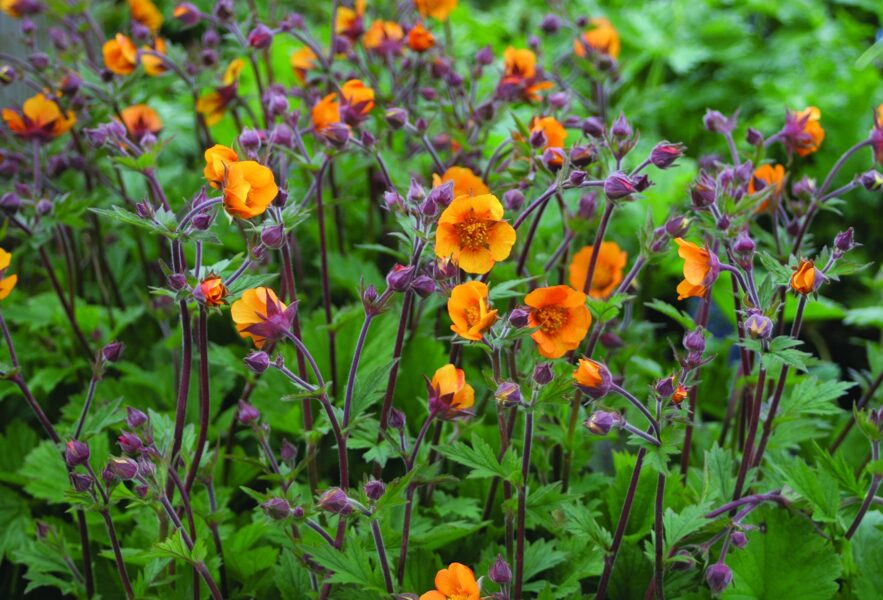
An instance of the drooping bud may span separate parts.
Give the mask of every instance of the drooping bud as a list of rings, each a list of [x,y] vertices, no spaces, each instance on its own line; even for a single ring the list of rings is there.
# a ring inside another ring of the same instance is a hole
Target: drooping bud
[[[392,428],[398,430],[403,430],[405,426],[406,421],[406,417],[404,413],[400,409],[392,408],[390,412],[388,419],[388,425]]]
[[[272,31],[266,26],[262,24],[259,24],[249,32],[247,40],[250,47],[257,49],[266,49],[271,45],[273,37]]]
[[[607,395],[613,386],[612,375],[608,369],[603,363],[590,359],[583,358],[579,360],[577,369],[572,374],[577,386],[583,393],[592,398],[599,399]]]
[[[746,132],[746,142],[753,146],[758,146],[763,143],[764,139],[763,134],[759,130],[749,127]]]
[[[597,435],[606,435],[614,428],[620,426],[622,418],[619,414],[608,411],[596,411],[584,422],[584,426],[591,432]]]
[[[657,395],[663,398],[668,398],[673,394],[675,389],[674,378],[670,376],[665,378],[658,380],[654,388]]]
[[[724,563],[717,562],[706,570],[706,582],[713,593],[720,593],[726,589],[733,580],[733,574],[730,568]]]
[[[583,133],[591,137],[598,138],[602,138],[606,129],[604,121],[599,117],[589,117],[583,121],[582,128]]]
[[[542,161],[544,166],[549,170],[553,172],[560,170],[564,163],[566,157],[564,151],[560,148],[554,147],[550,147],[545,149],[542,155]]]
[[[701,354],[705,349],[705,337],[701,327],[686,333],[683,338],[683,344],[684,348],[691,352],[697,352]]]
[[[870,170],[860,176],[860,182],[868,191],[875,191],[883,188],[883,174],[882,174],[875,170]]]
[[[570,151],[570,162],[577,167],[583,168],[591,164],[597,160],[598,156],[597,149],[592,145],[574,145]]]
[[[263,244],[270,248],[277,249],[281,248],[285,240],[285,231],[282,224],[267,226],[261,232],[260,237]]]
[[[143,448],[143,444],[139,436],[131,432],[125,431],[118,437],[118,443],[123,452],[129,454],[135,454]]]
[[[694,208],[704,208],[709,206],[715,202],[716,196],[716,184],[713,178],[703,171],[691,189],[691,197]]]
[[[436,291],[436,283],[432,278],[426,275],[420,275],[413,280],[411,286],[412,290],[418,294],[422,298],[430,297],[429,296]]]
[[[260,417],[260,412],[252,405],[240,399],[238,405],[239,406],[238,410],[237,417],[241,424],[247,425],[258,420]]]
[[[393,130],[398,130],[405,126],[408,122],[408,113],[405,109],[397,107],[393,107],[386,110],[385,117],[387,122]]]
[[[611,133],[615,138],[622,139],[626,139],[632,136],[634,130],[622,112],[614,122],[611,128]]]
[[[270,360],[268,354],[262,351],[255,351],[247,355],[243,360],[249,370],[256,374],[261,374],[270,366]]]
[[[730,535],[730,540],[731,544],[737,548],[741,549],[745,547],[748,543],[748,539],[745,533],[741,531],[735,531]]]
[[[834,241],[834,246],[837,252],[844,254],[855,248],[857,244],[854,241],[854,231],[852,227],[849,227],[848,229],[837,234]]]
[[[620,171],[615,171],[608,176],[604,183],[604,191],[608,198],[615,200],[629,196],[637,191],[635,186],[631,179],[624,173]]]
[[[66,463],[69,467],[74,467],[85,463],[89,458],[90,454],[88,446],[84,443],[77,440],[71,440],[66,443],[66,445],[64,454]]]
[[[493,582],[499,585],[506,585],[510,583],[512,579],[512,570],[501,554],[498,554],[488,573],[489,579]]]
[[[121,457],[112,457],[108,463],[106,469],[115,477],[121,480],[125,481],[133,479],[138,473],[138,463],[131,458]]]
[[[672,166],[677,159],[681,158],[684,154],[684,145],[679,143],[661,142],[655,146],[651,152],[650,159],[651,163],[658,168],[662,169],[666,169]]]
[[[289,517],[291,513],[291,508],[289,502],[283,498],[276,497],[268,500],[261,504],[261,507],[267,516],[274,520],[283,520]]]
[[[768,340],[771,336],[773,331],[773,321],[758,310],[751,310],[744,322],[744,326],[749,335],[754,339]]]
[[[381,480],[371,479],[365,483],[363,490],[365,494],[370,500],[375,501],[379,500],[382,497],[386,490],[386,486]]]
[[[510,407],[523,405],[524,403],[520,388],[517,384],[511,381],[504,381],[499,384],[495,392],[495,398],[500,405],[506,407]]]
[[[720,133],[731,132],[735,127],[735,121],[728,118],[718,111],[707,109],[705,116],[703,118],[703,123],[706,129],[711,132]]]
[[[554,378],[554,374],[551,363],[547,362],[542,362],[535,366],[532,377],[534,382],[538,385],[545,385],[551,382]]]
[[[506,208],[511,211],[519,211],[524,204],[525,199],[523,193],[517,189],[510,189],[505,192],[503,196],[503,203]]]
[[[433,188],[428,195],[427,200],[442,208],[446,208],[454,199],[454,181],[447,181],[443,185]]]
[[[734,252],[740,255],[747,256],[751,256],[754,252],[756,248],[756,244],[747,231],[741,231],[737,237],[733,245]]]
[[[112,341],[102,348],[101,352],[103,360],[109,363],[113,363],[119,361],[126,346],[122,342],[116,341]]]
[[[597,193],[593,191],[581,196],[578,206],[578,216],[583,219],[587,220],[591,220],[595,214],[597,209]]]
[[[344,491],[338,487],[333,487],[322,494],[317,503],[317,505],[320,509],[330,513],[345,516],[351,514],[353,510],[352,504]]]
[[[691,221],[690,219],[684,216],[673,216],[665,223],[665,232],[672,238],[684,237],[690,229]]]
[[[393,290],[399,292],[403,292],[407,290],[410,284],[416,270],[415,266],[407,266],[396,263],[386,277],[387,285]]]
[[[486,45],[477,52],[475,56],[476,63],[480,65],[485,66],[492,64],[494,60],[494,57],[492,48],[490,45]]]
[[[587,176],[587,172],[580,170],[572,170],[569,177],[569,181],[575,188],[582,184],[585,180]]]
[[[79,473],[71,473],[71,479],[72,485],[77,492],[85,492],[89,490],[93,483],[93,479],[91,475]]]
[[[135,429],[139,428],[148,421],[148,416],[143,412],[132,407],[127,407],[127,423],[128,427]]]
[[[176,6],[173,11],[173,17],[179,21],[184,27],[194,27],[201,21],[202,15],[197,7],[193,4],[189,2],[183,2]]]
[[[511,311],[508,320],[510,325],[516,328],[520,328],[527,327],[529,323],[529,318],[530,312],[524,308],[518,307]]]

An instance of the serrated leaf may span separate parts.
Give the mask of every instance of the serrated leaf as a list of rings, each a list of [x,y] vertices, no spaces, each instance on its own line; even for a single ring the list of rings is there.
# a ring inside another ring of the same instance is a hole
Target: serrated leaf
[[[482,478],[499,477],[505,480],[514,481],[519,473],[520,466],[512,448],[510,447],[503,459],[502,464],[497,459],[497,452],[478,435],[473,435],[472,440],[472,447],[460,441],[447,446],[441,446],[436,449],[449,459],[470,469],[469,478]]]
[[[674,320],[686,329],[692,330],[696,327],[695,322],[690,315],[661,300],[655,299],[653,301],[645,303],[645,306],[663,314]]]
[[[687,506],[679,513],[675,513],[671,508],[667,508],[663,516],[664,538],[664,547],[666,553],[680,541],[710,523],[705,517],[711,505],[704,503]]]

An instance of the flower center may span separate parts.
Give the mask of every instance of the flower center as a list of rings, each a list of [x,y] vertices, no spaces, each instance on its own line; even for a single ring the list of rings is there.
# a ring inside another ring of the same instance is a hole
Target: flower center
[[[480,307],[476,304],[467,307],[464,309],[464,313],[467,323],[470,328],[474,326],[479,322],[480,318]]]
[[[568,312],[565,308],[556,306],[547,306],[534,310],[533,315],[541,331],[548,334],[555,334],[567,321]]]
[[[463,221],[454,225],[454,227],[458,235],[461,247],[467,249],[474,250],[488,247],[488,236],[490,228],[493,223],[489,221],[477,219],[473,213]]]

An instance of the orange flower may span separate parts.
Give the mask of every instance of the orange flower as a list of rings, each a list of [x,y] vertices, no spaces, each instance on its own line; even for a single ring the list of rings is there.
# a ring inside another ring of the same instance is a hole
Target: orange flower
[[[474,197],[462,196],[456,199],[444,210],[439,219],[436,233],[435,248],[436,255],[441,258],[449,257],[467,273],[480,274],[488,273],[496,262],[507,259],[516,240],[516,233],[513,227],[502,219],[504,211],[501,202],[492,194],[484,194]]]
[[[581,358],[578,362],[578,366],[572,376],[581,391],[591,397],[597,399],[604,397],[608,394],[613,384],[612,377],[607,367],[603,364],[594,360],[586,358]]]
[[[295,305],[288,307],[280,301],[272,289],[263,287],[246,290],[240,299],[231,304],[231,317],[241,337],[245,339],[251,338],[258,349],[262,347],[266,341],[274,341],[282,338],[290,328],[294,313]]]
[[[157,76],[163,74],[168,70],[161,57],[150,54],[142,54],[141,61],[146,73],[151,76]],[[142,52],[152,52],[161,55],[165,55],[167,51],[166,42],[161,38],[156,38],[153,43],[153,46],[146,45],[142,47]]]
[[[375,20],[364,34],[362,42],[365,48],[370,50],[374,50],[382,54],[397,51],[404,37],[404,33],[402,28],[397,22],[390,21]]]
[[[714,282],[719,274],[720,266],[717,257],[713,254],[693,243],[686,241],[681,238],[674,238],[679,247],[678,254],[685,262],[683,267],[684,279],[677,287],[678,301],[690,297],[702,297]]]
[[[418,23],[409,30],[407,38],[409,48],[414,51],[420,53],[424,52],[432,48],[435,44],[435,38],[430,31],[426,29],[422,23]]]
[[[198,100],[196,106],[196,111],[202,115],[207,125],[213,125],[222,119],[229,104],[236,97],[239,77],[245,63],[242,59],[235,59],[229,63],[222,78],[222,85],[202,95]]]
[[[290,64],[297,80],[302,84],[306,82],[306,76],[308,72],[314,68],[318,57],[309,47],[304,46],[293,53],[290,58]]]
[[[218,143],[205,151],[204,156],[206,163],[204,170],[204,175],[212,187],[217,188],[223,183],[225,176],[227,165],[238,161],[238,155],[233,149],[219,144]]]
[[[359,118],[365,117],[374,107],[374,100],[375,94],[373,89],[365,85],[361,80],[356,79],[352,79],[345,82],[341,87],[341,95],[345,101],[347,112],[353,113],[353,116]]]
[[[0,0],[0,9],[12,18],[20,18],[27,15],[39,14],[43,9],[43,4],[36,0]]]
[[[688,394],[687,388],[680,383],[675,389],[671,399],[674,404],[679,405],[683,400],[687,398]]]
[[[224,302],[224,298],[228,295],[228,291],[220,277],[211,273],[200,282],[200,291],[206,306],[214,307],[221,306]]]
[[[756,169],[748,185],[748,194],[754,194],[767,188],[773,186],[774,188],[770,195],[774,199],[778,199],[782,192],[784,186],[785,174],[785,170],[783,166],[779,164],[764,164]],[[760,212],[766,210],[770,200],[766,200],[758,206],[757,211]]]
[[[452,181],[454,185],[453,192],[455,198],[464,195],[472,196],[489,194],[490,190],[480,177],[469,168],[453,166],[447,169],[443,175],[433,174],[433,188],[439,187],[447,182]]]
[[[437,370],[428,386],[429,396],[429,410],[431,415],[437,415],[444,419],[451,419],[461,416],[474,405],[474,388],[465,382],[464,370],[456,368],[453,364],[447,364]]]
[[[363,33],[363,20],[366,4],[366,0],[356,0],[353,8],[345,7],[342,6],[338,8],[335,23],[335,33],[338,35],[344,35],[354,42]]]
[[[577,348],[586,335],[591,321],[591,316],[585,304],[585,294],[564,285],[559,285],[535,289],[525,297],[525,304],[530,308],[528,326],[538,328],[531,336],[536,343],[540,354],[547,358],[559,358],[569,351]]]
[[[448,312],[452,322],[451,330],[465,339],[476,341],[480,341],[485,333],[497,320],[497,310],[489,310],[488,287],[485,283],[478,281],[469,281],[455,287],[447,304]]]
[[[546,139],[545,148],[563,148],[565,140],[568,134],[566,130],[561,123],[557,121],[554,117],[549,116],[547,117],[534,117],[531,123],[531,132],[543,131]]]
[[[582,34],[580,39],[575,40],[573,45],[574,53],[578,56],[583,58],[586,54],[586,47],[602,54],[605,54],[617,60],[620,53],[620,39],[617,31],[609,20],[602,17],[591,19],[590,23],[593,27]]]
[[[523,49],[517,50],[510,46],[504,52],[504,75],[498,87],[498,95],[505,97],[521,97],[529,101],[535,101],[539,99],[539,91],[553,87],[551,82],[543,81],[537,72],[536,63],[536,56],[530,49]]]
[[[457,6],[457,0],[414,0],[414,4],[419,13],[424,17],[431,17],[440,21],[444,21],[448,18],[450,14]]]
[[[781,134],[785,145],[800,156],[805,156],[818,150],[825,137],[825,132],[820,123],[820,110],[813,105],[801,111],[789,111],[786,116],[786,123]]]
[[[518,50],[510,46],[504,52],[504,71],[506,76],[518,77],[522,79],[529,79],[534,77],[536,73],[536,56],[533,51],[526,49],[522,49]]]
[[[795,271],[790,280],[790,285],[793,290],[799,294],[806,295],[815,291],[821,282],[821,278],[817,277],[818,273],[812,261],[802,259]]]
[[[102,50],[105,66],[112,72],[118,75],[127,75],[132,73],[135,69],[137,65],[137,49],[131,39],[121,33],[117,33],[114,38],[107,41],[103,46]]]
[[[148,28],[153,35],[157,35],[156,34],[163,22],[163,16],[151,0],[128,0],[128,4],[131,12],[132,19]]]
[[[163,124],[158,114],[151,108],[144,104],[138,104],[126,108],[121,111],[122,120],[129,134],[133,139],[138,140],[148,132],[154,134],[158,133],[162,128]]]
[[[328,128],[329,126],[340,122],[340,105],[337,99],[337,93],[330,93],[317,102],[313,107],[311,113],[313,126],[316,131],[321,132]]]
[[[447,569],[442,569],[437,572],[435,579],[435,590],[429,591],[421,595],[419,600],[479,600],[480,596],[479,587],[473,572],[470,568],[462,564],[454,562],[450,564]]]
[[[224,186],[224,205],[227,212],[232,215],[245,219],[249,219],[262,214],[276,197],[278,190],[273,173],[269,168],[254,161],[242,161],[227,164],[227,174]]]
[[[616,289],[623,279],[623,269],[627,263],[628,254],[620,248],[615,241],[602,242],[598,256],[589,294],[593,298],[606,298]],[[578,290],[583,290],[593,249],[592,245],[584,247],[575,254],[569,268],[569,280],[572,287]]]
[[[76,116],[71,112],[64,114],[54,99],[42,93],[39,93],[25,101],[20,112],[12,109],[3,109],[2,114],[3,119],[14,134],[25,139],[38,139],[44,141],[48,141],[69,131],[76,122]]]
[[[11,293],[17,282],[17,275],[14,274],[6,276],[6,272],[11,262],[12,254],[0,247],[0,300],[4,299]]]

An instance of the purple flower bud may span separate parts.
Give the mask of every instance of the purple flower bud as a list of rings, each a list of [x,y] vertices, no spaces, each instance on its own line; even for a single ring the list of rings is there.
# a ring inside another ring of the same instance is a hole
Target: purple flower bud
[[[861,184],[869,191],[875,191],[881,189],[883,186],[883,176],[875,170],[870,170],[861,175],[859,179]]]
[[[174,291],[179,291],[183,289],[187,286],[187,279],[185,275],[181,273],[174,273],[168,276],[168,281],[169,287]]]
[[[506,585],[510,583],[512,579],[512,572],[509,565],[500,554],[498,554],[488,573],[489,579],[493,582],[499,585]]]
[[[616,413],[607,411],[596,411],[584,422],[584,426],[591,432],[597,435],[607,435],[614,427],[618,427],[621,423],[622,419],[620,415]]]
[[[277,117],[283,115],[289,111],[289,103],[285,95],[274,90],[272,90],[267,92],[263,99],[269,113],[271,117]]]
[[[261,146],[261,138],[258,132],[251,128],[245,128],[238,138],[239,145],[242,149],[250,153],[257,152]]]
[[[532,131],[529,138],[530,145],[535,148],[541,148],[545,146],[547,142],[546,135],[542,129],[537,129]]]
[[[260,413],[254,406],[240,399],[238,405],[239,407],[237,417],[241,424],[246,425],[256,421],[260,418]]]
[[[856,243],[854,241],[854,229],[851,227],[846,230],[837,234],[834,241],[834,246],[837,251],[843,254],[851,250],[856,247]]]
[[[19,77],[16,71],[11,65],[2,65],[0,68],[0,82],[4,85],[8,85],[14,82]]]
[[[280,455],[282,460],[290,469],[294,469],[297,461],[298,453],[298,448],[286,439],[283,439],[281,446]]]
[[[550,95],[548,99],[550,104],[553,108],[560,109],[564,109],[567,105],[569,101],[569,94],[566,92],[557,92]]]
[[[476,64],[484,66],[489,65],[493,63],[494,59],[493,51],[491,45],[487,45],[483,47],[476,53],[475,58]]]
[[[524,403],[523,397],[519,385],[511,381],[504,381],[499,384],[495,392],[495,398],[500,405],[506,407],[511,407],[523,405]]]
[[[527,43],[529,48],[534,51],[538,51],[541,45],[539,38],[535,35],[532,34],[528,36]]]
[[[425,133],[428,127],[428,123],[425,119],[421,117],[414,122],[414,126],[418,134],[422,134]]]
[[[564,151],[560,148],[554,147],[550,147],[545,149],[542,156],[542,162],[546,168],[553,172],[560,170],[564,163],[565,159]]]
[[[608,176],[604,183],[604,191],[608,198],[612,200],[619,199],[629,196],[637,191],[633,183],[627,175],[620,171],[615,171]]]
[[[731,132],[735,127],[735,120],[730,120],[718,111],[707,109],[705,116],[703,118],[703,123],[706,129],[711,132],[720,133]]]
[[[295,518],[299,520],[305,518],[305,512],[304,508],[300,505],[293,507],[291,515]]]
[[[633,133],[633,129],[622,112],[614,122],[611,129],[611,132],[614,137],[620,139],[626,139],[631,137]]]
[[[200,23],[202,15],[197,7],[194,4],[187,2],[177,4],[173,12],[173,16],[185,27],[192,27]]]
[[[701,327],[686,333],[683,338],[683,345],[685,349],[692,352],[703,353],[705,350],[705,336]]]
[[[717,220],[716,225],[719,230],[723,231],[727,231],[731,224],[731,220],[728,215],[721,215],[719,219]]]
[[[673,377],[670,376],[665,378],[658,380],[654,388],[657,395],[663,398],[668,398],[674,393],[675,385]]]
[[[77,492],[85,492],[89,490],[93,483],[93,479],[91,475],[79,473],[71,473],[71,481],[74,488]]]
[[[560,29],[561,23],[560,19],[556,14],[549,14],[545,15],[540,25],[541,30],[545,33],[550,35],[556,33]]]
[[[597,117],[589,117],[583,121],[582,128],[583,133],[591,137],[598,138],[603,137],[606,128],[604,122],[601,118],[596,116]]]
[[[283,246],[285,239],[285,233],[283,225],[277,224],[278,225],[267,226],[261,231],[260,238],[263,244],[270,248],[277,249],[281,248]]]
[[[690,219],[684,216],[674,216],[667,221],[664,228],[666,233],[672,238],[683,237],[689,230],[691,223]]]
[[[689,571],[695,566],[696,560],[688,550],[682,549],[676,552],[673,559],[672,569],[676,571]]]
[[[384,205],[387,210],[403,210],[404,208],[403,198],[394,190],[387,190],[383,195]]]
[[[606,348],[610,349],[614,349],[624,347],[625,344],[621,337],[619,337],[615,332],[607,331],[601,335],[600,340],[601,344]]]
[[[369,284],[361,293],[361,298],[364,305],[367,306],[374,305],[377,301],[379,297],[377,290],[373,284]]]
[[[123,452],[129,454],[134,454],[138,452],[143,448],[143,444],[139,436],[131,432],[125,431],[118,437],[118,443]]]
[[[64,454],[66,463],[69,467],[74,467],[85,463],[89,458],[90,454],[88,446],[84,443],[77,440],[71,440],[66,443],[66,445]]]
[[[523,207],[525,199],[523,193],[517,189],[509,189],[503,195],[503,202],[508,211],[518,211]]]
[[[46,199],[40,199],[37,203],[35,209],[38,215],[45,216],[51,213],[53,209],[53,203]]]
[[[63,52],[67,50],[69,46],[69,42],[68,37],[64,30],[58,27],[53,27],[48,28],[48,36],[55,50],[59,52]]]
[[[734,252],[740,255],[747,256],[751,256],[754,252],[756,248],[756,244],[747,231],[741,231],[737,237],[733,245]]]
[[[694,207],[699,208],[704,208],[709,206],[715,202],[716,194],[716,182],[707,173],[701,172],[699,177],[691,189],[691,197]]]
[[[539,385],[545,385],[551,382],[554,378],[554,374],[551,363],[547,362],[542,362],[535,366],[532,377],[534,382]]]
[[[375,501],[379,500],[385,492],[386,488],[385,484],[381,480],[371,479],[365,483],[363,490],[365,494],[370,500]]]
[[[744,548],[748,544],[748,539],[745,533],[741,531],[735,531],[730,535],[730,540],[733,546],[740,549]]]
[[[655,146],[651,153],[650,160],[653,165],[661,169],[666,169],[672,166],[677,159],[681,158],[684,154],[684,145],[679,143],[661,142]]]
[[[569,181],[573,186],[577,187],[584,182],[587,176],[587,172],[580,170],[572,170],[569,176]]]
[[[204,231],[209,229],[214,219],[212,213],[199,213],[192,218],[191,222],[194,228],[199,231]]]
[[[28,58],[28,62],[38,71],[42,71],[46,69],[49,65],[50,60],[48,55],[44,52],[33,52]]]
[[[580,145],[578,146],[573,146],[570,151],[570,159],[572,164],[580,168],[585,167],[595,162],[598,157],[597,149],[592,145]]]
[[[792,187],[793,195],[803,200],[809,200],[814,195],[816,190],[815,181],[808,177],[805,176],[797,181]]]
[[[516,328],[523,328],[528,326],[529,322],[529,311],[521,307],[517,307],[510,312],[508,321],[510,325]]]
[[[279,24],[279,29],[284,32],[288,32],[296,30],[300,31],[306,29],[306,24],[304,18],[301,14],[292,12],[287,15]]]
[[[138,473],[138,463],[131,458],[121,457],[112,457],[108,463],[107,469],[115,477],[121,480],[125,481],[133,479]]]
[[[136,41],[141,42],[149,42],[151,37],[151,33],[150,29],[141,23],[134,20],[131,25],[132,38]]]
[[[116,341],[112,341],[102,348],[101,352],[103,360],[109,363],[113,363],[119,361],[126,346],[122,342]]]
[[[436,289],[435,281],[430,277],[426,275],[420,275],[413,280],[411,287],[421,298],[429,297]]]
[[[437,98],[438,94],[435,89],[428,87],[420,88],[419,92],[421,96],[424,100],[431,101],[435,100]],[[415,122],[415,128],[420,129]],[[425,120],[423,122],[425,125]],[[417,120],[420,121],[420,119]]]
[[[226,21],[232,18],[235,14],[235,12],[233,0],[217,0],[213,8],[213,14],[222,21]]]
[[[706,570],[706,581],[712,592],[719,593],[725,590],[733,580],[733,574],[730,568],[724,563],[717,562]]]
[[[20,26],[20,30],[23,36],[28,37],[32,35],[36,30],[36,26],[34,22],[28,17],[24,17],[21,21]]]
[[[398,130],[405,126],[408,122],[408,113],[405,109],[397,107],[393,107],[386,110],[385,117],[387,122],[393,130]]]
[[[274,520],[283,520],[289,517],[291,513],[291,507],[286,499],[276,497],[278,498],[272,498],[261,504],[261,507],[267,516]]]
[[[425,198],[426,194],[423,186],[418,183],[416,179],[411,178],[407,198],[408,202],[412,204],[417,204]]]
[[[270,133],[269,140],[270,143],[279,146],[287,148],[294,148],[294,134],[291,128],[287,125],[283,123],[275,125]],[[349,133],[349,129],[344,126],[342,126],[346,134],[343,143],[348,139]],[[336,125],[330,127],[336,128]]]
[[[219,59],[218,54],[216,50],[212,48],[204,48],[200,53],[200,61],[203,66],[207,67],[211,67],[217,64]]]
[[[396,264],[387,275],[386,280],[388,286],[393,290],[399,292],[403,292],[407,290],[410,284],[416,270],[415,266],[407,266]]]
[[[389,414],[388,421],[388,425],[392,428],[400,431],[404,429],[406,421],[406,417],[404,413],[400,409],[392,408]]]
[[[753,339],[767,340],[772,336],[773,326],[772,320],[756,310],[752,310],[744,322],[744,328]]]
[[[323,129],[322,134],[323,138],[327,141],[334,147],[339,149],[344,147],[348,142],[351,132],[350,128],[345,124],[340,122],[329,125]]]
[[[650,187],[652,183],[647,175],[640,175],[632,179],[634,185],[637,192],[642,192]]]
[[[317,503],[317,505],[320,509],[330,513],[345,516],[351,514],[353,510],[352,504],[344,491],[338,487],[333,487],[322,494]]]
[[[583,28],[587,26],[589,22],[588,17],[584,15],[579,15],[581,16],[576,17],[575,22],[574,20],[575,25],[579,28]]]
[[[758,146],[763,143],[764,139],[763,134],[759,130],[752,128],[748,128],[746,134],[746,140],[750,145],[754,146]]]
[[[141,498],[143,499],[147,497],[149,493],[150,489],[148,485],[145,484],[135,485],[134,489],[135,493]]]
[[[597,209],[597,192],[592,191],[580,197],[578,208],[578,216],[583,219],[588,220],[592,219]]]
[[[261,374],[270,366],[270,360],[268,354],[262,351],[255,351],[244,357],[244,362],[249,370],[256,374]]]
[[[145,413],[132,407],[127,407],[127,424],[130,428],[135,429],[139,428],[147,422],[148,418]]]
[[[428,195],[427,200],[432,202],[438,206],[445,208],[454,200],[454,181],[448,181],[441,185],[432,189]]]

